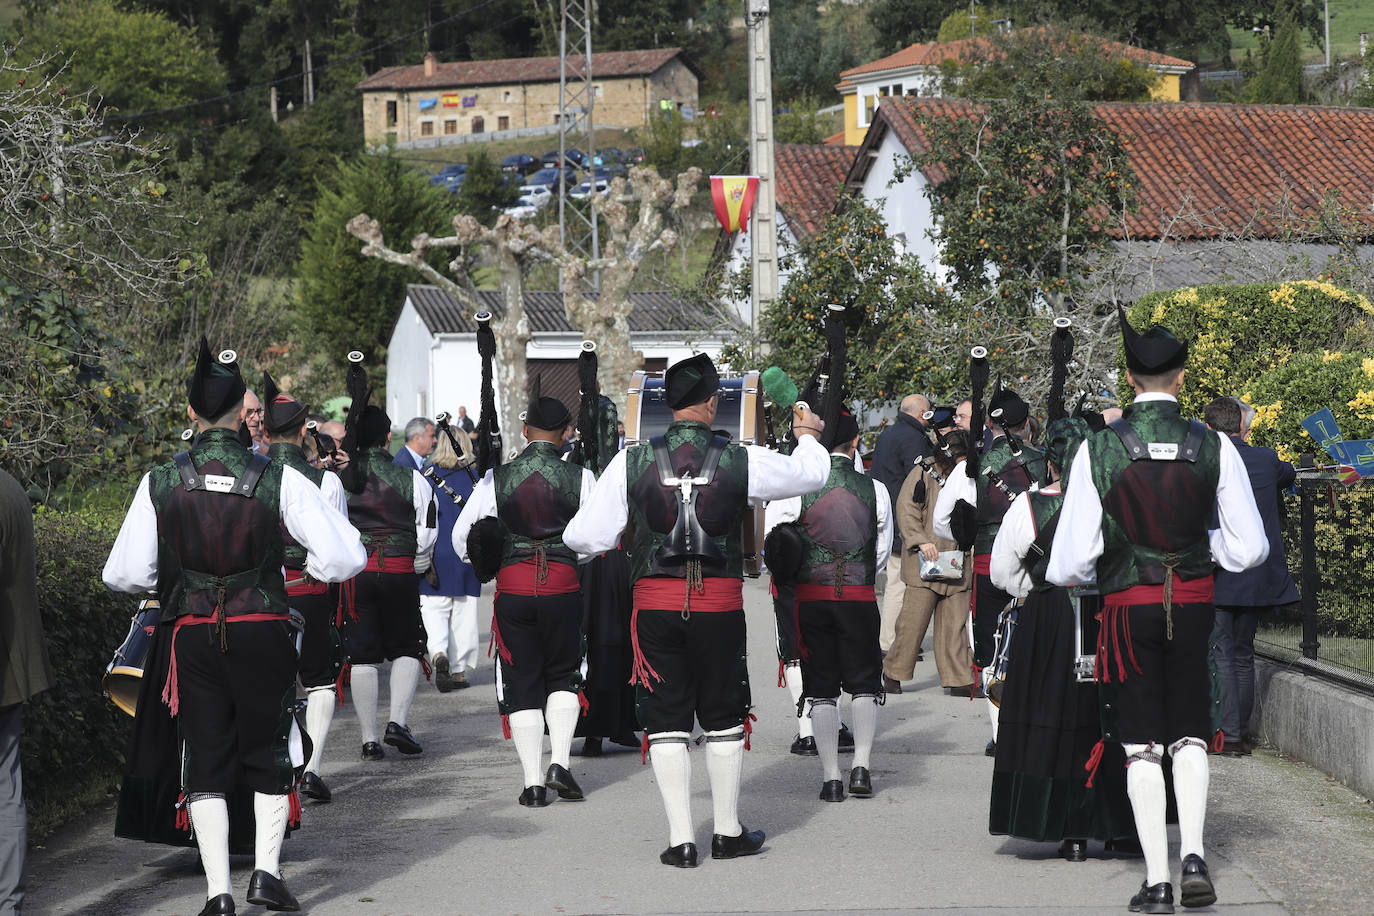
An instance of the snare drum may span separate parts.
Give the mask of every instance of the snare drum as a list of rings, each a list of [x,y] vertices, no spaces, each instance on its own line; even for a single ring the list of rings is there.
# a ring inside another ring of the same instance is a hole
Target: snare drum
[[[758,370],[721,378],[716,418],[712,428],[728,432],[733,443],[749,445],[762,443],[766,436],[762,390]],[[667,403],[663,372],[634,372],[628,395],[625,421],[627,446],[647,441],[666,432],[672,421],[672,411]],[[761,573],[760,553],[764,534],[763,507],[751,507],[743,525],[744,574],[750,577],[758,577]]]
[[[130,716],[135,715],[145,667],[161,613],[159,600],[145,599],[140,602],[138,611],[132,618],[129,632],[107,667],[103,680],[104,692],[116,706]]]
[[[985,695],[995,707],[1000,708],[1011,659],[1010,648],[1019,617],[1019,612],[1024,603],[1024,598],[1017,598],[1010,601],[999,615],[995,638],[993,659],[985,673],[986,678]]]
[[[1093,586],[1070,588],[1070,596],[1075,618],[1075,639],[1076,655],[1074,659],[1074,674],[1076,682],[1087,683],[1095,682],[1096,651],[1100,626],[1098,615],[1101,609],[1101,597]]]

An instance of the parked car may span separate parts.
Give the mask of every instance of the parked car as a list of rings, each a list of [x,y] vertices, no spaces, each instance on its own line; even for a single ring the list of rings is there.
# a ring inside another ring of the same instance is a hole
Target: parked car
[[[519,200],[531,203],[541,209],[553,200],[553,188],[551,184],[542,184],[540,185],[525,185],[520,188],[520,196]]]
[[[583,181],[570,191],[568,195],[571,199],[584,200],[592,195],[592,180]],[[609,194],[610,184],[608,179],[595,179],[595,191],[598,195],[603,197]]]
[[[503,172],[510,173],[527,174],[537,170],[540,166],[539,158],[527,153],[517,153],[505,157],[500,164]]]
[[[435,186],[444,185],[452,185],[456,179],[460,184],[467,171],[468,167],[466,163],[444,165],[439,172],[430,177],[430,183]]]
[[[635,147],[624,150],[622,157],[622,162],[627,165],[638,164],[643,164],[645,157],[645,152],[643,148]]]
[[[623,154],[620,148],[616,147],[608,147],[603,149],[598,149],[594,158],[594,164],[597,166],[608,166],[621,164]]]
[[[546,185],[551,187],[559,181],[559,169],[552,167],[547,167],[539,170],[527,178],[526,185],[531,186]],[[577,173],[575,169],[565,166],[563,170],[564,182],[570,186],[577,182]]]
[[[572,148],[565,151],[564,158],[564,165],[582,168],[586,163],[586,155],[579,150]],[[559,162],[559,150],[552,150],[544,153],[540,160],[542,168],[552,168],[557,166]]]

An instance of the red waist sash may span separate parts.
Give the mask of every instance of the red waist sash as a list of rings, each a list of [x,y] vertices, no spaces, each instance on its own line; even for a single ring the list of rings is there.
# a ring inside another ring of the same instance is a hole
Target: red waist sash
[[[838,596],[833,584],[816,584],[802,583],[795,587],[796,601],[801,602],[832,601],[846,601],[855,602],[876,601],[876,591],[874,585],[858,585],[850,584],[842,585]]]
[[[184,626],[210,624],[240,623],[289,620],[288,614],[261,612],[247,614],[221,617],[217,614],[204,616],[186,614],[176,618],[173,630],[169,668],[161,699],[169,708],[170,715],[177,716],[179,712],[179,700],[177,667],[175,647],[177,636]],[[224,650],[226,637],[221,629],[221,650]]]
[[[975,554],[973,558],[973,570],[975,574],[986,575],[990,575],[990,565],[991,555],[990,554]]]
[[[329,591],[329,583],[316,581],[309,577],[304,571],[286,568],[287,577],[286,592],[289,597],[326,595]]]
[[[633,593],[635,610],[664,610],[698,612],[725,612],[743,610],[742,580],[729,577],[708,577],[703,579],[703,588],[700,592],[691,588],[688,580],[665,577],[644,577],[635,582]]]
[[[565,563],[554,561],[544,563],[544,578],[540,581],[540,565],[534,557],[524,561],[501,568],[496,576],[496,593],[524,596],[542,596],[567,594],[579,591],[580,585],[575,568]]]
[[[1213,591],[1214,580],[1212,576],[1205,576],[1191,580],[1181,580],[1176,573],[1170,573],[1173,577],[1172,596],[1172,604],[1209,604],[1213,602]],[[1163,583],[1153,585],[1137,585],[1127,589],[1109,594],[1104,597],[1104,606],[1124,606],[1164,604]]]
[[[416,573],[413,556],[386,556],[380,548],[373,553],[368,555],[364,571],[392,573],[407,573],[412,574]]]

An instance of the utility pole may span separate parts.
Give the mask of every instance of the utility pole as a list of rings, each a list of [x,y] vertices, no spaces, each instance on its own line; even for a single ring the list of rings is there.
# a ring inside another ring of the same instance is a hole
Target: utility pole
[[[561,8],[562,16],[559,40],[560,74],[558,122],[559,126],[559,153],[558,208],[560,235],[567,249],[594,260],[600,258],[598,221],[592,200],[596,193],[595,141],[593,112],[595,92],[592,67],[592,7],[589,0],[562,0]],[[584,156],[591,193],[583,209],[568,199],[564,170],[567,150],[576,146]],[[591,288],[598,291],[600,274],[598,269],[588,275]]]
[[[749,137],[750,171],[759,178],[753,211],[751,232],[751,330],[757,340],[762,312],[772,306],[778,295],[778,286],[774,143],[773,138],[773,100],[771,86],[771,50],[769,16],[769,0],[747,0],[746,22],[748,37],[749,72]]]
[[[314,97],[313,66],[311,52],[310,41],[306,38],[305,45],[305,52],[303,82],[303,104],[308,106],[314,103]]]
[[[1329,9],[1329,0],[1324,0],[1324,33],[1325,65],[1329,71],[1332,64],[1332,60],[1330,30],[1330,23],[1331,15]]]

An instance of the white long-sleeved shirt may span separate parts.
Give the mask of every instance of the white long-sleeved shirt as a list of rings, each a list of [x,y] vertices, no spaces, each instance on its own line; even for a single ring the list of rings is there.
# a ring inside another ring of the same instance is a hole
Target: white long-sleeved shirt
[[[804,495],[821,488],[828,478],[830,469],[829,454],[813,436],[803,436],[791,455],[787,456],[760,446],[745,446],[748,464],[748,500],[753,503]],[[586,500],[565,531],[564,540],[568,546],[586,556],[602,553],[615,547],[626,525],[628,514],[628,488],[626,470],[627,449],[617,453],[598,480],[590,498]]]
[[[1095,582],[1097,561],[1104,550],[1101,497],[1094,485],[1088,442],[1080,447],[1072,464],[1060,521],[1052,547],[1047,579],[1057,585],[1077,585]],[[1257,566],[1267,558],[1269,547],[1244,464],[1228,436],[1214,432],[1220,442],[1220,466],[1216,497],[1218,527],[1209,531],[1209,542],[1213,560],[1224,569],[1235,573]],[[1140,402],[1176,399],[1165,393],[1143,393],[1134,400]]]
[[[895,530],[891,502],[884,485],[875,481],[875,488],[877,519],[877,537],[875,561],[875,570],[884,570],[889,556]],[[769,502],[765,509],[765,532],[770,531],[778,524],[797,521],[801,513],[801,502],[803,497],[799,495]]]
[[[494,480],[494,472],[490,469],[473,490],[455,523],[452,533],[452,544],[454,552],[465,562],[470,562],[467,548],[469,535],[472,527],[481,518],[495,516],[498,510]],[[588,469],[582,468],[579,506],[586,506],[596,483],[596,476]],[[579,551],[579,559],[589,556]]]
[[[305,570],[313,579],[323,582],[342,582],[358,574],[366,565],[366,554],[357,531],[305,476],[291,467],[283,467],[280,494],[280,518],[293,538],[307,549]],[[158,568],[158,535],[157,516],[149,492],[149,475],[144,474],[103,571],[103,581],[114,591],[137,593],[154,590],[157,584]]]
[[[1034,521],[1029,502],[1029,493],[1021,493],[1014,499],[1003,519],[990,553],[990,576],[993,584],[1015,598],[1024,598],[1031,591],[1033,581],[1023,562],[1037,536]],[[1048,489],[1044,492],[1057,493],[1057,489]]]
[[[967,474],[967,462],[961,459],[942,487],[936,502],[932,524],[932,531],[938,537],[955,541],[950,525],[951,517],[956,504],[961,499],[976,507],[977,501],[977,482]]]

